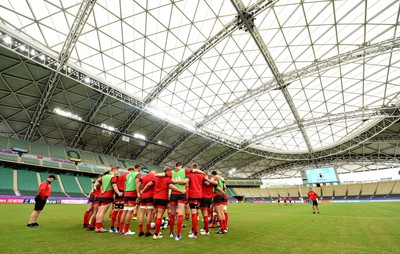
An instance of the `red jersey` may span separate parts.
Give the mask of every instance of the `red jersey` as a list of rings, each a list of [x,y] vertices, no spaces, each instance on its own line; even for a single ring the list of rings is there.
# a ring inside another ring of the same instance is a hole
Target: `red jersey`
[[[113,198],[114,196],[114,190],[112,189],[110,190],[104,192],[106,193],[100,193],[100,195],[99,196],[103,198]],[[112,187],[112,184],[117,184],[117,177],[115,176],[113,176],[110,181]],[[99,180],[99,183],[102,184],[102,176]]]
[[[38,194],[42,200],[43,199],[49,197],[51,193],[51,183],[50,183],[46,181],[45,181],[41,183],[38,190]]]
[[[316,200],[318,196],[317,193],[313,192],[314,191],[310,191],[309,190],[308,195],[311,201],[312,200]]]
[[[202,185],[202,198],[213,198],[213,190],[214,186],[210,183],[211,184],[207,185],[204,183]]]
[[[127,174],[128,174],[132,171],[128,171],[126,172],[125,172],[118,177],[117,182],[117,186],[118,190],[122,191],[122,193],[125,189],[125,183]]]
[[[171,182],[171,178],[169,177],[154,177],[153,181],[154,183],[154,194],[153,199],[161,199],[168,200],[169,185]]]
[[[205,176],[204,174],[194,173],[190,173],[188,176],[189,180],[190,180],[189,184],[188,193],[188,197],[191,198],[201,198],[202,196],[202,187],[203,183],[205,180]]]
[[[154,182],[155,175],[153,173],[149,173],[142,177],[141,180],[141,189],[143,189],[148,183],[152,181]],[[141,196],[142,199],[153,197],[154,193],[154,185],[150,186],[152,187],[146,189],[146,190]]]

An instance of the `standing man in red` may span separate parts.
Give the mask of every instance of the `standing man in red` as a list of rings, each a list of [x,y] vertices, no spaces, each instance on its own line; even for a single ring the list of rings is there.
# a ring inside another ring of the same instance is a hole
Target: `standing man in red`
[[[118,190],[116,174],[118,173],[118,167],[113,166],[110,170],[109,174],[104,175],[98,180],[101,185],[101,193],[99,197],[99,206],[98,211],[96,215],[96,230],[95,228],[96,233],[104,233],[109,231],[103,227],[102,223],[105,215],[110,205],[110,204],[114,202],[114,192],[119,196],[124,195]]]
[[[129,173],[126,177],[125,185],[124,202],[124,214],[122,218],[121,216],[121,221],[125,221],[124,222],[123,228],[120,228],[120,234],[127,235],[132,235],[136,233],[130,230],[130,224],[133,212],[135,208],[137,199],[141,197],[139,192],[141,184],[140,182],[141,174],[140,175],[141,168],[141,164],[136,164],[134,170]]]
[[[43,209],[47,201],[47,198],[50,196],[51,192],[51,183],[57,178],[53,175],[49,175],[46,181],[42,182],[39,187],[38,191],[38,195],[35,198],[35,205],[34,210],[32,213],[30,217],[29,222],[26,227],[31,228],[37,227],[40,225],[37,223],[37,219],[39,215]]]
[[[202,197],[202,186],[204,181],[207,181],[205,174],[191,173],[188,176],[189,180],[188,197],[189,205],[192,216],[192,233],[187,237],[192,238],[198,238],[198,209],[200,205]],[[199,170],[198,166],[195,162],[192,166],[192,170],[197,169],[195,170]]]
[[[114,209],[111,214],[111,217],[110,232],[117,233],[118,233],[122,223],[124,222],[121,222],[121,217],[123,213],[124,207],[124,195],[121,196],[115,195],[115,204]],[[117,186],[118,190],[122,193],[124,193],[125,187],[125,183],[126,177],[129,173],[133,171],[134,169],[133,167],[129,167],[128,170],[117,177]],[[118,226],[116,230],[115,228],[115,222],[118,217]]]
[[[225,194],[224,189],[223,191],[224,187],[223,179],[219,176],[218,175],[216,171],[212,171],[211,176],[212,174],[212,179],[209,181],[215,186],[213,192],[214,192],[213,203],[214,208],[216,212],[220,227],[217,233],[219,234],[223,234],[227,233],[227,231],[225,217],[222,204],[223,200],[223,195]]]
[[[140,211],[138,223],[139,228],[139,232],[138,236],[142,236],[144,235],[147,237],[152,235],[150,232],[150,225],[151,223],[154,206],[153,207],[154,186],[151,186],[145,190],[140,192],[141,196],[140,201]],[[153,169],[147,174],[143,177],[142,176],[141,181],[142,191],[146,185],[150,182],[154,181],[155,176],[154,176],[157,172],[157,171]],[[146,216],[146,235],[143,231],[143,225],[145,214]]]
[[[209,235],[209,217],[212,218],[212,213],[210,209],[211,205],[212,205],[213,191],[214,186],[208,181],[204,181],[202,185],[202,196],[200,204],[200,208],[203,216],[204,226],[202,230],[200,230],[200,234],[205,235]]]
[[[318,198],[317,192],[316,194],[312,189],[313,188],[309,188],[309,190],[308,195],[310,199],[313,212],[314,215],[315,213],[315,206],[318,214],[319,214],[319,210],[317,198]]]

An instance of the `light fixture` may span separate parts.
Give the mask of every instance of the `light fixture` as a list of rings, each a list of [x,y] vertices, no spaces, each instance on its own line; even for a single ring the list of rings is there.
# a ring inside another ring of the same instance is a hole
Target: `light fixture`
[[[116,131],[117,129],[115,127],[109,126],[103,123],[100,125],[100,126],[105,129],[112,131]]]
[[[77,120],[82,121],[82,118],[79,116],[69,112],[62,110],[58,108],[55,108],[54,111],[56,114],[67,117],[72,118]]]
[[[12,42],[12,41],[11,37],[7,36],[3,38],[3,41],[7,44],[11,44]]]
[[[134,133],[134,135],[133,136],[138,139],[145,140],[146,140],[146,137],[143,135],[138,133]]]

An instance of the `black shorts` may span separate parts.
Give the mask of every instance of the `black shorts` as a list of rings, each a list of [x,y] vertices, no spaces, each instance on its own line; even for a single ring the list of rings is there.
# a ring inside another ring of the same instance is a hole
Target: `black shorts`
[[[148,197],[150,198],[145,198],[140,200],[140,205],[143,206],[149,206],[153,205],[153,197]]]
[[[214,196],[213,200],[213,204],[216,205],[220,205],[222,203],[223,197],[222,195],[217,195],[215,196]]]
[[[186,194],[171,194],[170,199],[171,204],[173,205],[179,203],[184,203],[185,205],[186,201]]]
[[[155,209],[156,208],[166,209],[168,205],[169,201],[165,199],[153,199],[153,204]]]
[[[124,199],[125,203],[127,201],[136,201],[137,200],[137,196],[125,196]]]
[[[203,211],[204,210],[211,207],[212,203],[212,199],[210,198],[202,198],[200,202],[200,207]]]
[[[43,201],[39,196],[36,196],[35,199],[35,204],[34,209],[35,211],[39,211],[43,210],[44,207],[47,201],[47,199],[46,197]]]
[[[99,204],[107,204],[112,203],[114,202],[114,198],[110,197],[99,197],[98,200]]]
[[[312,200],[312,206],[318,206],[318,201],[316,200]]]
[[[197,209],[200,205],[201,202],[201,198],[190,198],[188,199],[189,207],[192,209]]]

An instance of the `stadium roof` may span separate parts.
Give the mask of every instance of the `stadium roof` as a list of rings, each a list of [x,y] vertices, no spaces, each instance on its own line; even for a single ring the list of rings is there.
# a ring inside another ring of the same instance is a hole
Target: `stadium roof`
[[[220,1],[132,1],[14,0],[0,2],[0,78],[0,132],[5,135],[58,145],[81,148],[162,165],[180,161],[186,163],[197,162],[203,167],[238,176],[255,176],[276,174],[299,175],[297,167],[331,165],[338,160],[370,163],[385,161],[398,165],[399,146],[400,58],[400,5],[399,1],[338,1],[324,0],[248,1],[242,0]],[[101,136],[101,123],[117,128],[111,137]],[[53,113],[57,108],[83,118],[79,121]],[[130,142],[121,141],[123,134],[130,138]],[[134,138],[135,133],[146,137]]]

